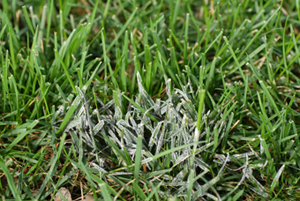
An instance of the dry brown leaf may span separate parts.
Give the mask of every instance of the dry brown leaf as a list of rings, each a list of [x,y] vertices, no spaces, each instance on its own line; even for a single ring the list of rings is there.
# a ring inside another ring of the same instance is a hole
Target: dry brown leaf
[[[59,190],[59,192],[63,195],[66,200],[71,201],[72,201],[72,199],[70,191],[64,187],[61,187]],[[55,193],[57,194],[54,196],[54,201],[62,201],[64,200],[60,197],[59,193]]]
[[[85,195],[85,199],[79,201],[95,201],[93,196],[89,195]]]

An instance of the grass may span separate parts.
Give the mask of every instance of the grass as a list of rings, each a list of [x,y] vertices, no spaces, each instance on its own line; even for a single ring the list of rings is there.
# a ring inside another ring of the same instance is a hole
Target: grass
[[[88,193],[98,200],[297,200],[300,196],[300,145],[298,133],[300,129],[299,105],[300,101],[299,40],[300,1],[239,1],[146,1],[52,0],[36,1],[3,0],[0,4],[0,80],[0,194],[2,200],[52,200],[60,187],[65,187],[71,191],[73,199]]]

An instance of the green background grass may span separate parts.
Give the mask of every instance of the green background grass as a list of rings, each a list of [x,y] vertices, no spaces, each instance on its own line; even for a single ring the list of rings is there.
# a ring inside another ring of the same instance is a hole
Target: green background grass
[[[60,187],[64,186],[71,190],[74,199],[80,196],[80,186],[85,193],[90,192],[95,198],[107,200],[167,200],[174,195],[180,200],[247,200],[296,200],[300,195],[299,181],[300,175],[299,112],[300,74],[299,61],[300,0],[280,1],[190,1],[143,1],[57,0],[32,1],[4,0],[0,2],[0,76],[0,133],[0,194],[3,200],[50,200]]]

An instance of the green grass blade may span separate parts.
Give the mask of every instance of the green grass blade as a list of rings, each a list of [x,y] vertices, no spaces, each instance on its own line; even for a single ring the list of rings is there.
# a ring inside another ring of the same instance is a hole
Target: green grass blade
[[[16,187],[12,176],[10,172],[6,166],[5,163],[1,157],[0,158],[0,167],[4,173],[7,179],[8,185],[14,197],[14,200],[18,201],[22,201],[20,194]]]

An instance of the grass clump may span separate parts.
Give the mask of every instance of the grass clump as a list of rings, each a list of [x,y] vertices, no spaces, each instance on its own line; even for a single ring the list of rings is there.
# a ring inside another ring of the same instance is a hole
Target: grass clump
[[[240,200],[253,199],[272,200],[297,199],[299,195],[299,90],[299,53],[298,49],[300,9],[298,1],[245,1],[241,3],[230,1],[199,2],[195,1],[78,1],[74,0],[60,1],[3,1],[0,5],[1,98],[0,107],[1,148],[0,155],[0,194],[4,200],[53,200],[56,192],[62,185],[71,191],[74,199],[88,193],[101,200],[166,200],[170,199],[187,200]]]

